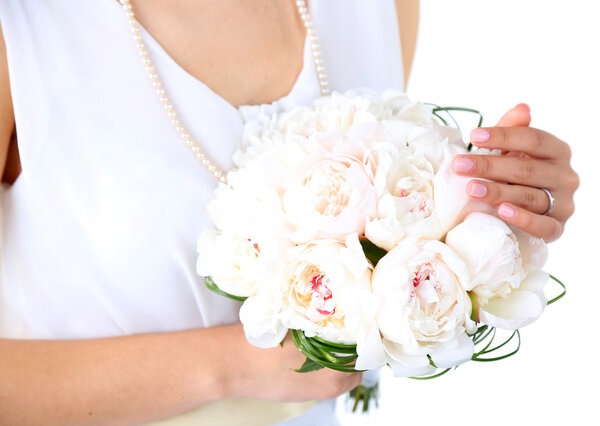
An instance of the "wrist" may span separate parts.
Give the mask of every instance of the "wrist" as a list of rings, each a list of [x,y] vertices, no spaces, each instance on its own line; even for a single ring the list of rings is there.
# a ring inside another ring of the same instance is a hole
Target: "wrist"
[[[252,378],[256,375],[255,371],[256,367],[253,362],[256,354],[252,354],[257,348],[252,347],[245,338],[242,325],[240,323],[231,325],[215,327],[216,334],[211,341],[211,345],[218,345],[218,350],[214,351],[215,355],[212,371],[203,373],[211,375],[210,381],[214,383],[215,391],[215,399],[240,398],[256,396]]]

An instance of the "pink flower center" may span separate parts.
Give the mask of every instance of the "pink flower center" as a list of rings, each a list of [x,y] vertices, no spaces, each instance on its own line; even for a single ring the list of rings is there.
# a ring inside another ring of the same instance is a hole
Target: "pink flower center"
[[[410,195],[410,190],[402,188],[397,192],[397,196],[400,198],[404,198]]]
[[[439,281],[430,263],[420,265],[416,271],[412,281],[413,288],[410,293],[409,299],[412,300],[415,296],[415,291],[418,291],[419,285],[426,283],[430,285],[433,289],[437,290],[439,287]]]
[[[328,279],[322,274],[314,275],[311,281],[312,294],[311,299],[311,304],[321,315],[332,315],[335,311],[335,307],[332,298],[332,293],[328,286]]]
[[[261,252],[258,244],[257,243],[253,243],[251,239],[249,238],[246,240],[251,243],[254,250],[254,254],[255,258],[258,258]]]
[[[433,269],[430,264],[424,264],[419,266],[417,270],[413,279],[413,287],[416,288],[423,282],[430,281],[432,277]]]

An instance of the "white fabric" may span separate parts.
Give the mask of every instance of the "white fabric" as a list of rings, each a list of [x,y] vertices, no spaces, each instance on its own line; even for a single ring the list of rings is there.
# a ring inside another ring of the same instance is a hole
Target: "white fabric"
[[[195,272],[196,240],[202,229],[210,225],[205,208],[217,183],[179,141],[158,101],[135,49],[122,9],[115,0],[1,0],[0,19],[6,44],[22,171],[16,183],[4,193],[4,215],[0,228],[5,233],[0,286],[0,337],[71,339],[188,329],[237,322],[238,304],[209,292]],[[314,0],[309,4],[321,43],[332,89],[342,91],[356,86],[401,88],[404,82],[394,0]],[[244,120],[252,117],[260,110],[279,111],[310,102],[319,93],[309,49],[305,47],[304,68],[290,94],[271,105],[235,108],[177,65],[147,33],[143,34],[166,89],[184,124],[210,157],[226,170],[231,169],[231,155],[238,145]]]

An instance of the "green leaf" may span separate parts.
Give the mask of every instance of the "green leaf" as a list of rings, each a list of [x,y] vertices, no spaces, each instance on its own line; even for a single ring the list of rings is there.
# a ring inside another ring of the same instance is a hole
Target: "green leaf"
[[[354,367],[357,356],[355,349],[352,351],[347,350],[343,351],[330,346],[337,344],[313,337],[307,337],[302,330],[290,330],[292,339],[297,348],[308,358],[322,366],[335,370],[345,372],[359,372]],[[343,347],[350,348],[355,345],[339,345]]]
[[[489,362],[498,361],[509,357],[514,355],[519,351],[521,343],[520,333],[519,330],[515,330],[515,331],[508,340],[499,346],[504,346],[504,344],[511,340],[515,334],[515,332],[518,338],[518,343],[516,349],[509,353],[504,355],[492,358],[480,358],[482,357],[473,358],[474,361],[483,362]],[[490,352],[496,349],[493,349],[488,352]]]
[[[409,377],[410,379],[419,380],[428,380],[432,379],[437,378],[445,374],[451,370],[451,368],[448,368],[434,375],[421,377]]]
[[[451,112],[455,111],[472,113],[478,115],[479,117],[478,123],[476,127],[481,127],[483,120],[483,115],[477,110],[469,108],[449,106],[450,107],[442,107],[438,105],[431,103],[426,103],[426,105],[433,107],[432,112],[433,115],[440,120],[441,123],[445,126],[450,126],[449,121],[443,117],[441,113],[443,113],[451,120],[454,127],[460,131],[460,127],[457,121]],[[470,142],[467,148],[468,152],[472,150],[473,146]]]
[[[364,254],[374,267],[376,266],[380,259],[384,257],[387,253],[387,251],[379,247],[366,238],[362,236],[359,240],[362,246]]]
[[[296,369],[295,371],[301,373],[309,372],[318,370],[323,368],[325,367],[317,362],[316,362],[309,358],[307,358],[305,362],[303,364],[300,369]]]
[[[220,289],[210,276],[206,276],[204,281],[207,288],[214,292],[215,293],[220,295],[234,300],[243,302],[248,298],[246,297],[236,296],[228,293]]]
[[[438,368],[433,361],[433,360],[429,354],[427,354],[427,357],[431,366],[437,369]]]
[[[486,327],[482,332],[473,337],[474,346],[475,345],[476,345],[483,342],[484,341],[488,338],[490,334],[494,333],[495,336],[495,327]],[[493,336],[492,339],[493,341]]]
[[[517,331],[515,330],[509,338],[501,344],[491,349],[487,349],[483,351],[480,352],[483,354],[487,354],[495,351],[501,348],[507,344],[517,335]]]
[[[492,336],[489,342],[485,345],[483,349],[476,353],[472,356],[472,359],[476,359],[478,357],[483,353],[485,353],[488,348],[490,347],[493,342],[496,335],[496,328],[492,327],[480,341],[486,340],[484,339],[492,332]]]
[[[563,289],[562,293],[547,302],[547,305],[549,305],[557,301],[566,295],[566,288],[565,284],[561,282],[561,281],[552,275],[550,273],[550,278],[559,284]]]

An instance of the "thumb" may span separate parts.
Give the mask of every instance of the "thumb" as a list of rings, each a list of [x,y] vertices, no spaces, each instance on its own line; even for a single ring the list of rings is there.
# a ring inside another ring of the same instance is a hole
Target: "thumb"
[[[496,126],[504,127],[508,127],[529,126],[531,121],[530,107],[524,103],[520,103],[514,107],[504,114],[498,122]]]

